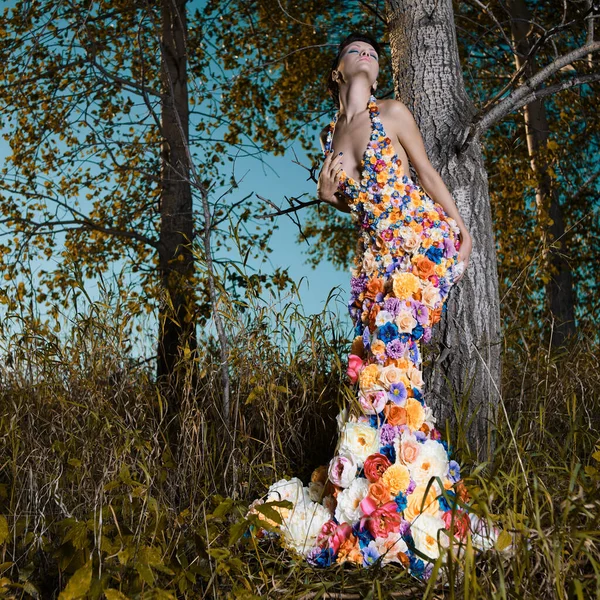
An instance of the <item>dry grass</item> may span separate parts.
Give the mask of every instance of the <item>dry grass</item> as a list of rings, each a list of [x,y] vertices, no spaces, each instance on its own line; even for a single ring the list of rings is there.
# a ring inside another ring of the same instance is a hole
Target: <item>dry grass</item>
[[[343,380],[344,335],[327,314],[305,318],[292,303],[277,309],[255,302],[246,316],[226,317],[231,344],[232,427],[226,428],[221,417],[221,384],[214,343],[207,340],[197,355],[182,359],[182,374],[197,366],[199,376],[190,380],[180,406],[181,436],[176,455],[166,439],[168,409],[163,388],[157,387],[147,366],[132,361],[123,329],[123,308],[97,303],[74,319],[67,337],[30,328],[5,341],[4,360],[11,355],[0,381],[1,503],[8,531],[1,524],[0,597],[55,599],[62,588],[62,598],[102,598],[106,589],[108,598],[462,598],[586,599],[600,596],[599,552],[600,482],[598,444],[600,425],[600,369],[596,345],[583,339],[560,353],[541,348],[525,353],[515,342],[505,354],[503,400],[509,420],[500,415],[497,425],[497,447],[493,464],[464,466],[472,493],[505,527],[518,532],[515,554],[503,560],[491,551],[466,564],[463,578],[447,572],[447,587],[425,587],[395,567],[365,570],[340,566],[317,571],[271,542],[244,535],[243,518],[248,503],[278,477],[298,475],[306,481],[314,467],[330,458],[335,442],[335,416],[349,391]],[[469,456],[466,448],[457,448],[459,460]]]

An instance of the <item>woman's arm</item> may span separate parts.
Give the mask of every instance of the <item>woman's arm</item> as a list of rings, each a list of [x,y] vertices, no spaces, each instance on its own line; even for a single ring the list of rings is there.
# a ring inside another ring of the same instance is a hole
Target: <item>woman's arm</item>
[[[428,158],[420,132],[414,119],[408,108],[400,102],[392,100],[387,102],[390,121],[394,123],[394,133],[405,150],[418,175],[420,184],[429,196],[443,208],[447,215],[455,220],[459,228],[461,243],[459,253],[459,259],[465,262],[465,268],[472,248],[472,239],[451,195],[438,172],[433,167]]]

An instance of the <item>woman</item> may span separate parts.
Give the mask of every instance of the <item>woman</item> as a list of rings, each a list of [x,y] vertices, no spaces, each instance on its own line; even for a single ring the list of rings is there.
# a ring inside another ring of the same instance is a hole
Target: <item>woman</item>
[[[455,552],[469,535],[475,548],[492,545],[498,532],[487,534],[485,524],[467,509],[468,494],[461,482],[458,463],[450,459],[430,409],[425,405],[419,343],[430,339],[432,325],[440,320],[449,290],[462,276],[471,252],[471,237],[445,185],[428,160],[419,131],[407,107],[395,100],[376,101],[374,96],[379,68],[379,47],[370,37],[353,34],[341,43],[328,83],[339,113],[320,138],[326,156],[318,183],[318,198],[353,216],[361,233],[351,285],[350,311],[355,325],[355,336],[348,366],[348,377],[359,386],[356,399],[339,418],[340,436],[336,454],[327,466],[316,470],[307,488],[297,478],[277,482],[270,488],[266,501],[290,500],[289,506],[273,505],[282,518],[281,533],[286,546],[304,554],[312,564],[322,566],[345,561],[367,566],[377,561],[400,564],[420,578],[429,578],[435,559],[452,543]],[[410,181],[407,167],[410,158],[423,188]]]

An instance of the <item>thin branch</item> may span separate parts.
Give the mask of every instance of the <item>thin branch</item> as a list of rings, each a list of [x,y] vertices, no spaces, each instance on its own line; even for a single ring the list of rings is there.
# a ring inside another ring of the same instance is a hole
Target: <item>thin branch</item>
[[[576,86],[594,82],[600,80],[600,72],[591,74],[575,77],[557,84],[539,89],[534,92],[530,95],[523,99],[522,106],[526,106],[535,100],[539,100],[543,98]]]
[[[294,198],[288,200],[292,206],[286,209],[282,209],[276,205],[271,201],[257,194],[258,198],[268,203],[270,206],[274,208],[276,212],[263,215],[258,215],[257,218],[262,219],[272,218],[278,216],[294,213],[310,206],[317,205],[323,203],[319,200],[314,200],[306,202],[301,202]],[[292,204],[292,200],[296,200],[297,204]]]
[[[595,42],[578,48],[560,57],[539,71],[514,90],[510,95],[499,102],[483,115],[474,123],[461,147],[461,150],[474,139],[478,139],[486,130],[510,113],[523,107],[538,90],[541,85],[550,77],[566,66],[593,52],[600,50],[600,42]]]

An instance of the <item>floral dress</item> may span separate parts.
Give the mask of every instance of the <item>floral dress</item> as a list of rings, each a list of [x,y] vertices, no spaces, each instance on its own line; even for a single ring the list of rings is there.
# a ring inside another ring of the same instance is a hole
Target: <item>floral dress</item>
[[[348,377],[357,387],[356,399],[338,418],[340,434],[336,453],[328,465],[315,471],[307,487],[299,479],[281,480],[270,487],[266,499],[253,505],[260,513],[260,502],[275,502],[282,521],[278,528],[285,546],[304,555],[316,567],[347,561],[367,567],[377,561],[402,565],[419,578],[428,579],[436,559],[452,544],[455,554],[469,536],[474,547],[485,548],[495,543],[498,532],[468,509],[469,496],[460,478],[459,464],[449,457],[448,448],[424,399],[420,344],[430,339],[432,326],[441,319],[449,292],[462,267],[458,261],[458,224],[407,175],[381,122],[375,98],[371,97],[368,107],[372,126],[371,136],[363,158],[360,182],[342,172],[338,190],[346,196],[352,215],[360,230],[358,249],[352,276],[349,308],[356,332],[348,362]],[[337,115],[329,128],[325,152],[330,153]]]

